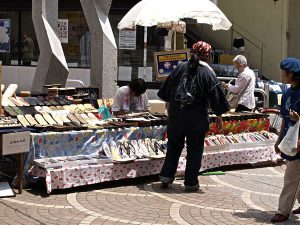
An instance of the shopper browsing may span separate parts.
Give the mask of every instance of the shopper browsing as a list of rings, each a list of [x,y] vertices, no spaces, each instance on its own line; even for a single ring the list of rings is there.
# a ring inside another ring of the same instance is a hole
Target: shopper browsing
[[[217,116],[218,127],[222,129],[222,119],[221,115],[229,110],[229,106],[225,98],[223,90],[219,84],[215,74],[208,66],[206,62],[209,60],[212,52],[211,46],[207,43],[200,41],[193,45],[191,59],[187,62],[179,64],[173,72],[168,77],[159,90],[158,95],[161,99],[169,103],[167,132],[168,136],[167,151],[166,157],[160,174],[160,178],[163,187],[168,187],[174,180],[175,174],[177,169],[179,158],[183,149],[186,139],[187,151],[187,161],[185,173],[185,179],[184,183],[186,191],[196,191],[199,189],[198,174],[200,169],[204,145],[205,134],[208,130],[209,126],[208,111],[209,105]]]
[[[132,80],[129,84],[129,85],[118,88],[118,89],[115,95],[112,109],[113,115],[117,116],[133,112],[137,112],[150,111],[151,108],[148,99],[146,92],[146,83],[143,79],[139,78]]]
[[[235,82],[235,85],[223,83],[224,88],[233,93],[234,94],[238,95],[239,98],[237,107],[234,112],[248,111],[252,111],[255,107],[255,99],[254,95],[255,81],[255,75],[253,71],[247,65],[247,60],[245,56],[241,55],[237,55],[233,60],[234,65],[240,74]]]
[[[300,214],[300,208],[296,209],[292,211],[296,197],[300,204],[300,195],[299,190],[300,186],[300,156],[299,139],[298,142],[298,153],[294,156],[288,156],[281,152],[278,146],[281,141],[286,134],[289,127],[295,124],[299,120],[300,110],[300,60],[293,58],[286,58],[280,63],[280,67],[282,71],[281,78],[283,83],[289,84],[292,86],[284,91],[282,98],[281,104],[281,108],[280,113],[283,119],[282,121],[281,130],[278,136],[278,139],[275,145],[275,149],[276,153],[281,153],[282,158],[286,159],[286,168],[284,176],[284,183],[282,191],[280,195],[279,200],[278,211],[271,219],[272,222],[282,222],[288,219],[291,212],[291,210],[293,214]]]

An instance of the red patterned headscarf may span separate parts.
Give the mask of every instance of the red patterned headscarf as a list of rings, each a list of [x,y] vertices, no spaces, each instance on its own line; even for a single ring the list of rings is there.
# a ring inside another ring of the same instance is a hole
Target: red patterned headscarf
[[[196,54],[200,59],[201,60],[205,60],[210,56],[212,52],[212,48],[210,44],[207,43],[202,41],[198,41],[197,43],[193,44],[192,49],[192,53]]]

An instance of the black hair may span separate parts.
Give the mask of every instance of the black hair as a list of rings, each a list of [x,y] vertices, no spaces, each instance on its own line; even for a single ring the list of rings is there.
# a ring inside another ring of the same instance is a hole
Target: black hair
[[[196,54],[192,53],[191,52],[191,57],[188,62],[188,72],[192,74],[195,74],[197,71],[197,69],[199,65],[199,59]]]
[[[146,85],[146,84],[145,80],[141,78],[136,78],[138,79],[133,79],[129,84],[129,88],[138,96],[139,96],[145,93],[147,88]]]

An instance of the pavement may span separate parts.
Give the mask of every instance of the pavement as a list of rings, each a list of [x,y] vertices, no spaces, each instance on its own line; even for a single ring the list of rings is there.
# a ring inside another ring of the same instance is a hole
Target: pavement
[[[201,190],[195,193],[188,193],[184,191],[182,178],[178,177],[170,189],[161,189],[157,176],[111,182],[83,187],[64,190],[56,190],[47,196],[45,187],[40,183],[26,190],[22,194],[15,197],[0,199],[0,224],[71,224],[113,225],[136,224],[146,225],[155,224],[177,224],[184,225],[191,224],[222,225],[271,224],[270,219],[277,210],[279,194],[282,188],[285,165],[259,167],[254,168],[249,166],[227,169],[224,175],[199,176]],[[286,222],[277,224],[300,224],[300,219],[294,215]],[[295,208],[300,205],[296,203]]]

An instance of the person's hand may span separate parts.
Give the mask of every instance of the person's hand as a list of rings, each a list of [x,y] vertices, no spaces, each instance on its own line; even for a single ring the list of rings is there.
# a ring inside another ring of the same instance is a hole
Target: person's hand
[[[217,116],[217,120],[216,121],[218,129],[220,129],[220,131],[223,127],[223,123],[222,116]]]
[[[224,87],[227,91],[229,88],[229,84],[225,83],[224,86]]]
[[[289,115],[290,113],[290,119],[293,121],[298,121],[300,118],[300,117],[297,112],[296,112],[292,110],[291,109]]]
[[[280,154],[280,149],[278,148],[279,142],[277,141],[274,146],[274,149],[276,154]],[[298,144],[298,146],[299,146],[299,145]]]

